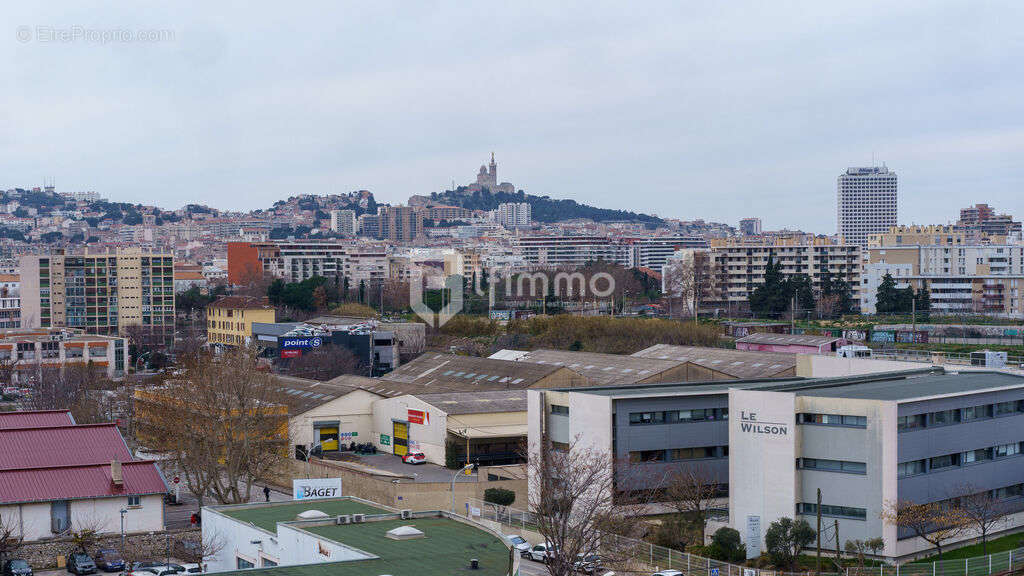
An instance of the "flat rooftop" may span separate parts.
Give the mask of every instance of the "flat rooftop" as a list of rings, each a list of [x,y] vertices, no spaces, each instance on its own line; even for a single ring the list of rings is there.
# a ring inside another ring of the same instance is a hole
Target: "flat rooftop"
[[[275,534],[277,522],[295,521],[299,513],[310,510],[319,510],[330,516],[353,514],[382,514],[390,511],[356,500],[343,498],[276,503],[263,503],[247,506],[216,508],[218,512],[242,522],[248,523]]]
[[[284,566],[222,572],[218,574],[259,574],[269,576],[377,576],[384,575],[447,576],[469,571],[470,559],[479,560],[479,569],[471,573],[482,576],[502,576],[508,573],[510,554],[508,547],[495,535],[472,525],[438,515],[408,519],[376,519],[369,517],[361,524],[335,525],[332,520],[322,523],[299,522],[294,526],[319,537],[377,557],[371,559]],[[270,508],[287,517],[279,520],[294,520],[294,514],[311,508],[328,513],[350,513],[350,509],[340,510],[334,506],[345,502],[336,500],[319,500],[297,504],[258,506],[259,511]],[[392,540],[385,535],[389,530],[410,525],[423,533],[423,537],[404,540]],[[238,509],[219,509],[224,513]],[[362,504],[351,500],[348,504]],[[262,521],[272,521],[269,517]]]
[[[673,396],[720,394],[727,394],[730,389],[775,389],[793,384],[805,383],[806,381],[790,378],[786,379],[771,379],[742,381],[730,380],[707,382],[655,384],[605,387],[566,388],[558,390],[612,397],[616,399],[624,399],[638,397]]]
[[[998,372],[971,371],[958,373],[951,372],[915,375],[855,383],[843,384],[841,379],[834,380],[832,385],[825,384],[811,389],[793,390],[797,395],[806,396],[897,401],[909,401],[937,396],[966,394],[1008,387],[1024,387],[1024,376]],[[819,383],[813,380],[806,383],[813,386]]]

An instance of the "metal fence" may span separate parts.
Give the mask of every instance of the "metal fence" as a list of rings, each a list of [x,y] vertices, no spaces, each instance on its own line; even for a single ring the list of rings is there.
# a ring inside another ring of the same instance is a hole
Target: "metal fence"
[[[908,349],[872,349],[872,358],[879,359],[947,365],[972,365],[970,354]],[[1008,356],[1006,367],[1011,368],[1017,368],[1024,365],[1024,356]]]
[[[614,558],[625,558],[630,568],[639,571],[651,571],[667,569],[679,570],[686,576],[814,576],[815,571],[797,572],[786,572],[746,567],[703,557],[656,545],[645,541],[611,534],[601,536],[600,548]],[[861,568],[848,566],[841,573],[831,572],[822,572],[822,576],[984,576],[997,573],[1024,569],[1024,547],[985,556],[923,563],[908,563],[900,565],[883,564]],[[496,506],[474,498],[465,503],[467,515],[497,522],[512,530],[537,530],[537,524],[533,512]],[[831,559],[823,553],[822,566],[832,564]]]

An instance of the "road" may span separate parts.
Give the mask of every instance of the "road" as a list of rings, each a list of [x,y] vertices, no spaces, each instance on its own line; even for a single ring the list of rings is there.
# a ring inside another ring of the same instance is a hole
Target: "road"
[[[190,519],[191,515],[199,510],[198,500],[183,487],[180,494],[182,504],[176,505],[164,504],[165,525],[168,530],[188,528],[191,524]],[[271,501],[292,501],[292,494],[278,491],[272,488],[271,493]],[[253,488],[253,502],[262,502],[264,498],[261,485]],[[209,505],[217,504],[211,496],[205,499],[204,504]],[[174,489],[171,483],[172,493]]]

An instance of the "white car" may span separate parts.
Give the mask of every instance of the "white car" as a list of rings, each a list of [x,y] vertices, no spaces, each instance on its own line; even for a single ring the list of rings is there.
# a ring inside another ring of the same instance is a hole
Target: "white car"
[[[548,543],[534,545],[530,550],[529,555],[530,559],[534,560],[534,561],[547,563],[551,561],[557,552],[557,548],[552,544]]]
[[[525,539],[518,535],[508,535],[504,537],[518,553],[524,558],[528,556],[530,552],[530,544]]]
[[[180,574],[199,574],[204,572],[203,568],[200,564],[196,563],[189,563],[187,564],[182,564],[184,571]]]
[[[683,573],[680,571],[672,569],[660,571],[651,576],[682,576]]]

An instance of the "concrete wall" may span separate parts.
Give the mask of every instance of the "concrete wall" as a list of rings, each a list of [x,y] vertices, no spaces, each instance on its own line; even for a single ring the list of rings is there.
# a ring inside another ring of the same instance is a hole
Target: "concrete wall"
[[[447,414],[414,396],[406,395],[398,397],[378,400],[373,403],[373,425],[369,436],[379,450],[393,454],[394,439],[390,437],[390,445],[381,444],[381,435],[393,437],[393,421],[409,422],[408,410],[418,410],[423,412],[430,418],[422,424],[408,423],[409,451],[421,450],[430,463],[444,466],[448,425]]]
[[[728,424],[726,420],[715,421],[630,425],[629,418],[630,413],[638,412],[716,408],[728,408],[728,398],[726,394],[713,395],[615,400],[614,414],[616,432],[615,447],[615,457],[619,466],[618,477],[621,482],[635,489],[653,488],[662,484],[661,480],[677,470],[686,469],[699,469],[711,475],[717,483],[728,483],[728,460],[726,456],[699,460],[657,463],[628,464],[629,452],[636,451],[728,445]]]
[[[358,436],[352,441],[361,442],[372,442],[371,433],[373,429],[373,402],[381,398],[381,396],[362,390],[356,390],[289,419],[289,437],[291,446],[300,445],[306,446],[315,441],[313,423],[320,421],[340,421],[339,432],[357,432]]]
[[[895,499],[894,485],[896,457],[894,440],[891,433],[895,428],[895,403],[855,399],[835,399],[810,396],[797,396],[796,401],[797,412],[865,416],[867,420],[867,428],[805,424],[797,425],[798,458],[809,458],[864,462],[866,466],[866,474],[853,474],[836,471],[802,470],[797,471],[797,502],[815,504],[817,490],[821,488],[823,504],[865,508],[865,519],[838,518],[842,540],[885,537],[887,525],[880,518],[885,502]],[[836,518],[822,515],[823,525],[832,526]],[[812,514],[802,517],[813,525],[816,519]],[[891,539],[887,543],[891,548],[895,541]],[[890,531],[889,537],[895,537],[895,531]]]
[[[730,521],[733,528],[739,531],[749,551],[763,549],[765,533],[770,523],[784,517],[793,517],[796,494],[795,458],[797,453],[797,433],[795,429],[795,396],[791,393],[731,389],[729,393],[729,429],[730,447],[729,470],[730,486],[729,499]],[[750,542],[747,533],[748,516],[760,519],[760,542]]]
[[[70,502],[70,515],[72,530],[92,528],[101,533],[120,533],[120,511],[123,507],[128,509],[125,519],[125,531],[129,533],[160,531],[164,529],[163,503],[161,494],[141,497],[141,506],[129,508],[125,497],[75,500]],[[51,532],[51,504],[47,502],[0,506],[0,514],[5,522],[9,522],[18,528],[19,532],[26,541],[45,539],[56,536]]]
[[[866,358],[843,358],[831,356],[812,354],[798,354],[796,376],[805,377],[823,378],[909,370],[927,368],[928,364]]]
[[[342,478],[343,495],[356,497],[396,509],[411,509],[415,511],[438,510],[448,510],[453,502],[450,482],[419,482],[406,478],[374,475],[334,462],[313,459],[309,466],[311,478]],[[516,492],[515,507],[526,508],[528,501],[527,479],[521,479],[488,481],[488,466],[478,469],[476,482],[468,481],[456,481],[454,504],[464,512],[464,503],[473,499],[482,499],[487,488],[503,488]],[[288,478],[279,479],[290,484],[292,478],[306,478],[306,464],[292,459]],[[495,467],[499,474],[506,476],[501,467]]]

